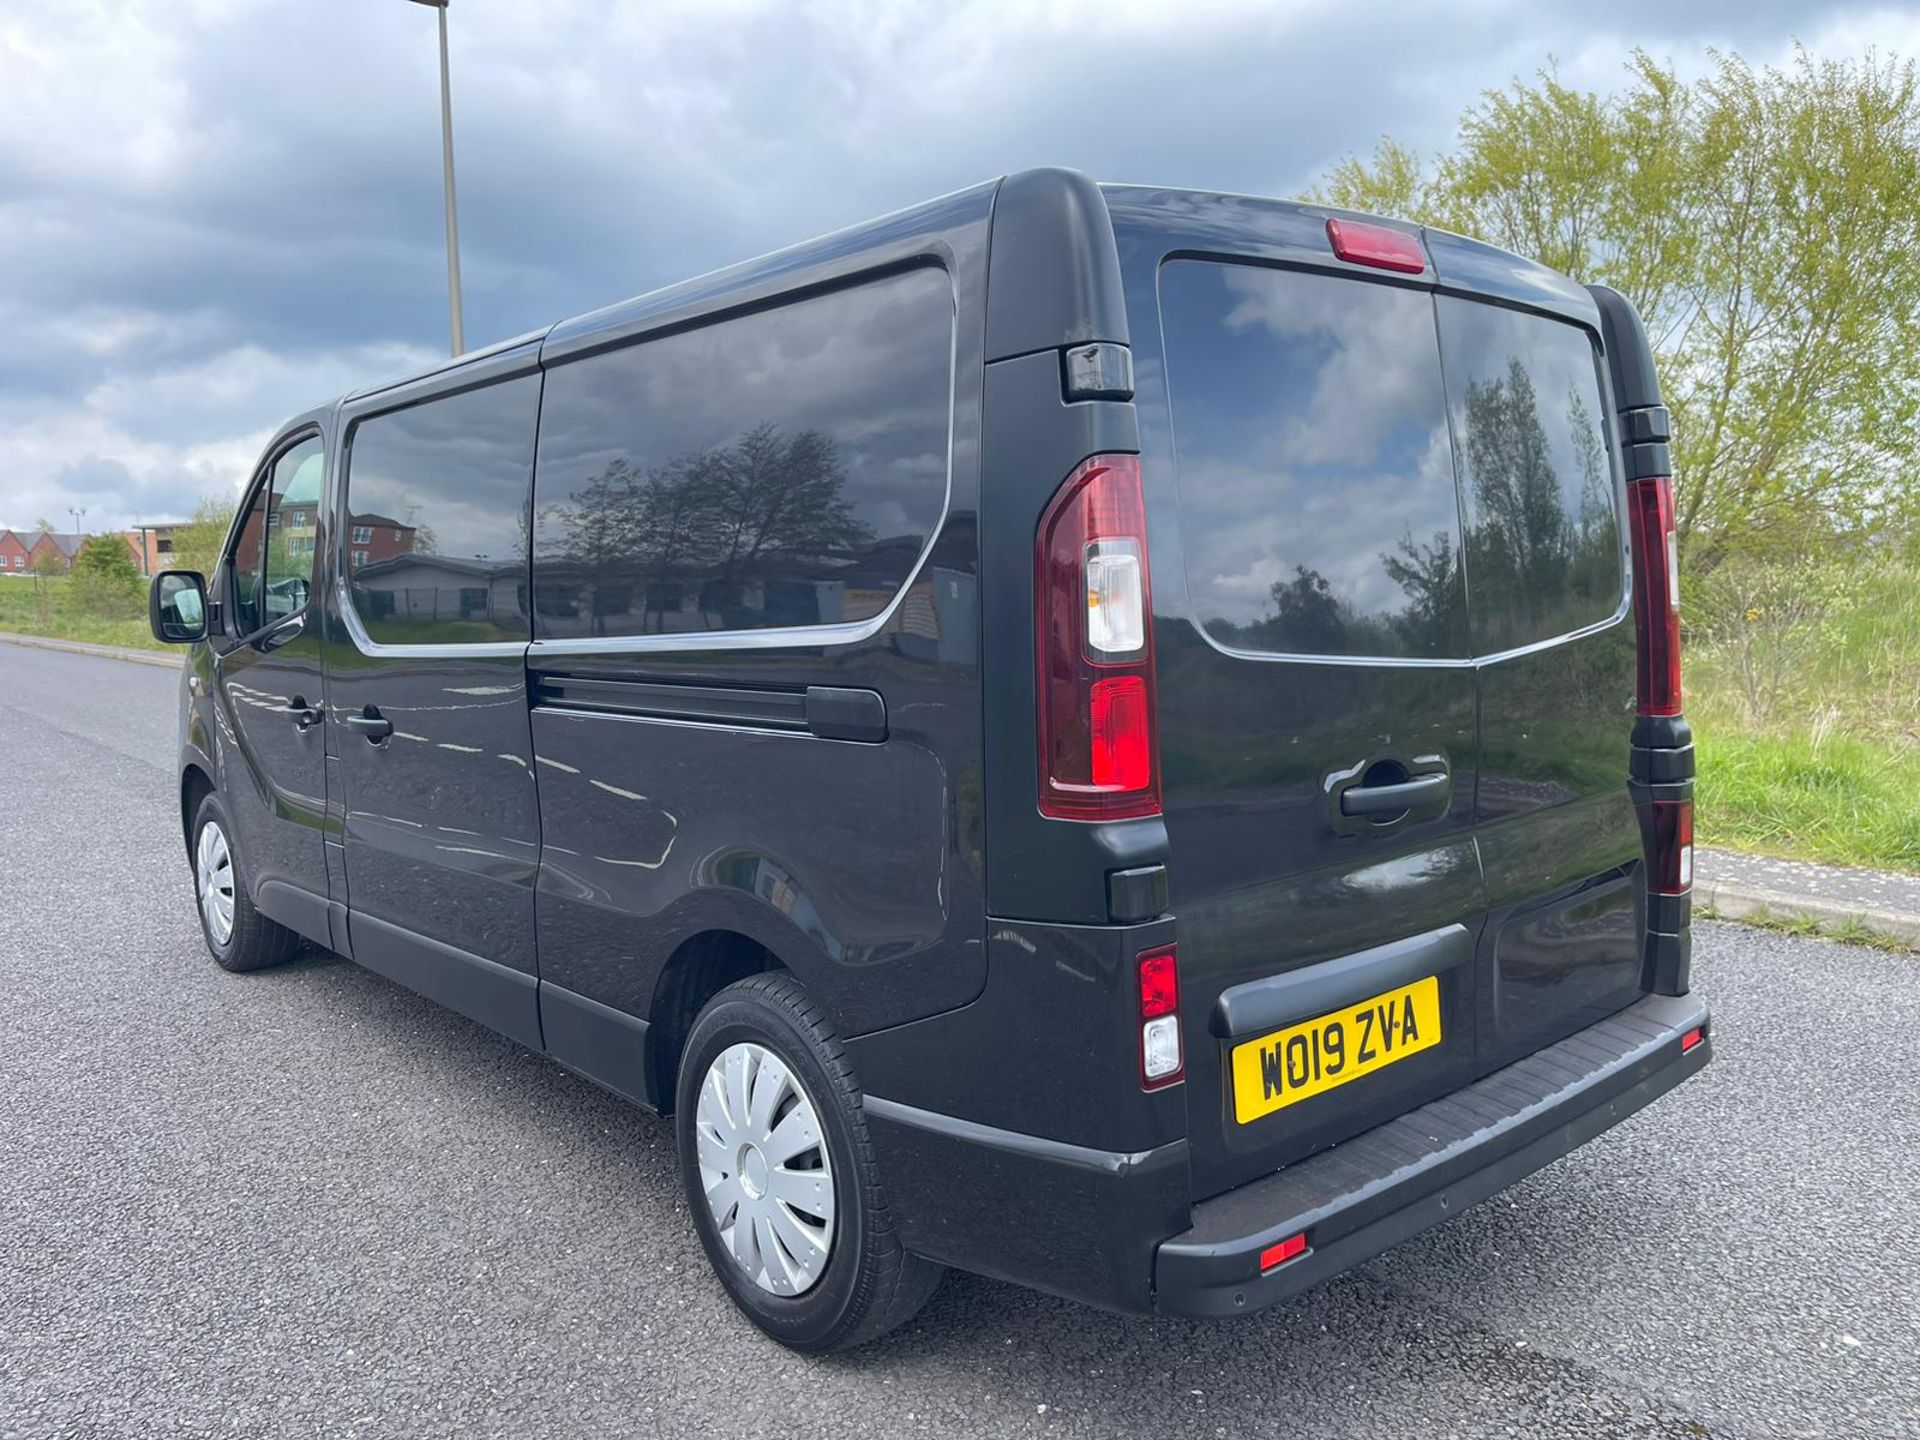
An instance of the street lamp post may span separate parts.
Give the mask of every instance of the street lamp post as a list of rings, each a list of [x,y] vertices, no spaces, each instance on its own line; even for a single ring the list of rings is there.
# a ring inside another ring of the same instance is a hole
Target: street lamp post
[[[465,349],[458,241],[451,111],[447,21],[448,0],[412,0],[438,10],[438,25],[446,240],[450,315],[451,354],[458,357]]]

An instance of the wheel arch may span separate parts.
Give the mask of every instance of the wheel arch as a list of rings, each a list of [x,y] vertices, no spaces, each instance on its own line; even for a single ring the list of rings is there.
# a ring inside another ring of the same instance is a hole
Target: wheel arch
[[[189,763],[183,769],[180,782],[179,799],[183,848],[190,864],[192,860],[193,820],[204,798],[216,788],[211,777],[199,763]]]
[[[737,930],[711,928],[687,937],[676,946],[657,979],[648,1012],[647,1048],[654,1087],[662,1115],[674,1111],[677,1073],[681,1055],[696,1018],[712,997],[727,986],[753,975],[788,971],[788,966],[765,944]]]

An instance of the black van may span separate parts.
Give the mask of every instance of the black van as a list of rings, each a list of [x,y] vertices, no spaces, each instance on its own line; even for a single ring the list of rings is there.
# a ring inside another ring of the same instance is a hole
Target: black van
[[[193,645],[182,688],[181,818],[209,948],[232,971],[284,960],[302,936],[390,977],[675,1120],[688,1205],[715,1269],[742,1311],[798,1349],[853,1346],[908,1318],[950,1264],[1122,1311],[1231,1316],[1264,1308],[1472,1204],[1611,1126],[1708,1062],[1708,1009],[1688,992],[1692,750],[1680,703],[1668,430],[1642,325],[1625,300],[1462,237],[1265,199],[1097,184],[1047,169],[1017,175],[511,341],[299,416],[268,447],[213,577],[167,573],[152,589],[155,634]]]

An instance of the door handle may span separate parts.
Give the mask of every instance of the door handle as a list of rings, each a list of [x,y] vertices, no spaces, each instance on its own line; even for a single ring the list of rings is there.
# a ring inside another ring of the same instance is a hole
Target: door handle
[[[1450,787],[1450,774],[1443,772],[1421,775],[1398,783],[1350,787],[1340,795],[1340,812],[1350,817],[1368,817],[1399,814],[1440,800]]]
[[[344,722],[349,729],[364,736],[371,743],[377,743],[389,737],[393,732],[392,723],[382,716],[375,707],[367,706],[365,713],[345,715]]]
[[[303,733],[322,720],[324,716],[323,707],[307,705],[302,697],[294,696],[283,709],[293,721],[297,730]]]

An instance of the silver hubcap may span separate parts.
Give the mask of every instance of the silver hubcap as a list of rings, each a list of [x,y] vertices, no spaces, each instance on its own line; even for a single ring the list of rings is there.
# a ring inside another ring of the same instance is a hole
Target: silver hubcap
[[[224,945],[231,938],[234,917],[235,885],[231,853],[224,833],[216,822],[209,821],[201,828],[196,848],[196,883],[198,902],[209,933],[217,944]]]
[[[793,1296],[809,1290],[824,1272],[834,1241],[834,1191],[831,1163],[816,1109],[800,1082],[770,1050],[753,1042],[731,1045],[713,1060],[701,1087],[695,1123],[700,1175],[707,1205],[723,1244],[754,1283],[774,1295]]]

